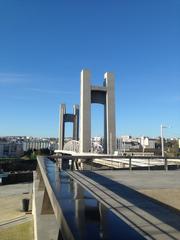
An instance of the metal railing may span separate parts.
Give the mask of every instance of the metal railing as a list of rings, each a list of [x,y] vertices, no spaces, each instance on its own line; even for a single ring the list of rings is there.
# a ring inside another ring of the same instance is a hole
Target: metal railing
[[[179,169],[180,167],[180,158],[155,157],[145,157],[129,156],[123,157],[125,156],[106,155],[73,155],[56,155],[52,157],[57,160],[67,164],[65,164],[67,168],[69,165],[69,169],[74,170],[92,170],[113,169],[129,169],[130,171],[134,169],[138,170],[145,169],[149,170],[153,169],[162,170],[162,169],[166,171],[170,169]]]

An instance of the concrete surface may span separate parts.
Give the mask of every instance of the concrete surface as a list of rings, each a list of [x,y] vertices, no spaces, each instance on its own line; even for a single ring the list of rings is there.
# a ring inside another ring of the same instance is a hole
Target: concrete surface
[[[17,240],[15,239],[22,240],[32,240],[33,238],[33,220],[31,212],[31,208],[32,204],[31,205],[32,191],[32,183],[21,183],[17,184],[7,185],[0,186],[0,239],[7,240],[12,239]],[[25,198],[30,198],[29,211],[28,213],[23,212],[22,209],[22,199]]]
[[[23,183],[18,184],[6,185],[0,186],[0,225],[1,225],[9,221],[15,220],[18,218],[24,217],[25,216],[25,212],[22,211],[22,200],[23,198],[27,198],[31,199],[32,191],[32,183]],[[30,209],[28,210],[31,210],[31,200],[30,203]]]
[[[59,227],[57,223],[56,218],[54,214],[41,214],[43,200],[44,194],[44,190],[46,189],[39,189],[39,179],[37,178],[37,174],[38,173],[34,172],[33,191],[33,206],[34,226],[34,240],[56,240],[58,235],[59,229]]]
[[[121,172],[123,171],[98,171],[99,174],[103,176],[107,177],[115,181],[130,187],[152,198],[170,206],[178,210],[180,210],[180,171],[150,171],[152,172],[144,171],[133,171],[131,172],[127,171]]]
[[[29,221],[21,224],[17,224],[13,226],[11,226],[7,228],[0,229],[0,239],[3,240],[33,240],[33,221]]]
[[[83,171],[79,172],[75,171],[69,173],[73,178],[89,191],[100,201],[113,211],[118,216],[126,221],[129,225],[133,227],[148,239],[154,239],[158,240],[163,239],[171,239],[176,240],[180,239],[180,215],[178,210],[174,211],[166,206],[164,206],[163,198],[161,196],[165,196],[165,191],[173,191],[175,195],[174,202],[178,205],[179,199],[177,194],[175,193],[180,191],[179,187],[180,173],[179,171],[163,172],[165,171],[154,171],[150,172],[146,171],[111,171],[108,170],[104,171],[96,171],[98,172]],[[150,196],[153,191],[155,197],[156,193],[163,203],[162,205],[140,193],[143,192],[149,191]],[[170,194],[166,196],[166,200],[175,207],[172,203],[172,195]]]

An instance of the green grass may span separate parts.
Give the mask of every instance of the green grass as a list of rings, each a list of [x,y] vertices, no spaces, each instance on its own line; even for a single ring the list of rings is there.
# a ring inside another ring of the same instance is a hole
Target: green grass
[[[33,234],[33,221],[29,221],[29,222],[21,224],[16,225],[8,228],[2,229],[1,228],[0,235],[0,239],[5,240],[32,240],[34,239]]]

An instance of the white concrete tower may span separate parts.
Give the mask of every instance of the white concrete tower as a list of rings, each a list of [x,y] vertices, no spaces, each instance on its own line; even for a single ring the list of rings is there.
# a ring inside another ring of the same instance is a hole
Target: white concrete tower
[[[104,74],[104,81],[106,88],[106,107],[105,105],[106,111],[106,117],[105,121],[106,125],[106,129],[107,147],[107,153],[112,154],[113,154],[116,149],[116,145],[115,143],[116,139],[115,132],[116,134],[115,115],[115,104],[114,85],[114,76],[112,73],[108,72]]]
[[[65,104],[61,104],[60,106],[59,117],[59,140],[58,149],[61,150],[63,149],[64,141],[64,136],[65,138],[64,134],[64,130],[65,126],[64,118],[66,111],[66,106]]]
[[[113,154],[116,146],[115,141],[116,138],[115,133],[116,129],[115,128],[115,108],[114,85],[114,77],[112,73],[105,73],[104,78],[104,82],[103,86],[96,86],[90,85],[90,72],[87,70],[82,70],[81,75],[81,80],[80,103],[80,152],[89,152],[91,149],[91,103],[98,103],[104,105],[104,152],[108,154]]]
[[[69,113],[66,113],[66,106],[65,104],[61,104],[60,109],[60,118],[59,135],[59,150],[63,150],[65,137],[65,123],[68,122],[72,122],[73,124],[73,128],[72,139],[75,140],[79,140],[79,106],[77,105],[73,105],[73,114]]]
[[[80,85],[81,83],[80,90],[80,152],[89,152],[91,149],[91,95],[90,76],[90,72],[87,70],[82,70],[81,73],[81,80]]]

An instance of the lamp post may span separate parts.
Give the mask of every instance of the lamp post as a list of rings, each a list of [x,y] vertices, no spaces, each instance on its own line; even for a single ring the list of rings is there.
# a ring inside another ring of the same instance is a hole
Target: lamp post
[[[124,155],[126,151],[126,146],[125,141],[123,141],[124,145],[123,143],[124,147]]]
[[[161,145],[162,153],[162,157],[164,157],[164,144],[163,131],[164,128],[169,128],[167,126],[163,126],[161,123],[160,127],[161,137]]]

